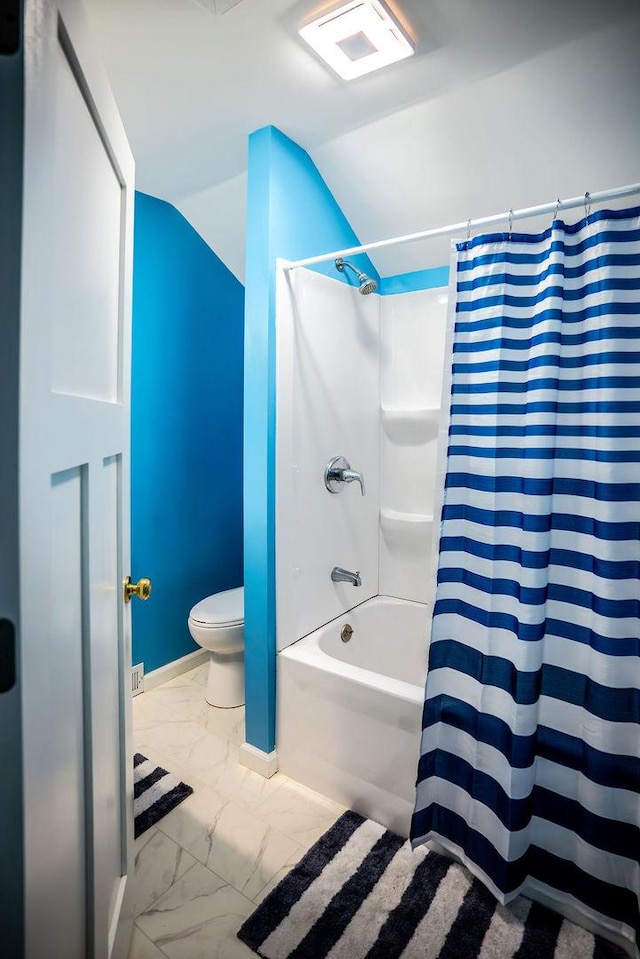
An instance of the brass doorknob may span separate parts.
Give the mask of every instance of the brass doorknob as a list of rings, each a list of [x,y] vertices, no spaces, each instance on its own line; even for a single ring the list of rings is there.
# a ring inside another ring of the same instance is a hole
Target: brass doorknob
[[[149,600],[152,590],[152,585],[151,580],[145,577],[139,579],[137,583],[132,583],[130,576],[127,576],[123,582],[123,597],[125,603],[129,603],[132,596],[136,596],[143,601]]]

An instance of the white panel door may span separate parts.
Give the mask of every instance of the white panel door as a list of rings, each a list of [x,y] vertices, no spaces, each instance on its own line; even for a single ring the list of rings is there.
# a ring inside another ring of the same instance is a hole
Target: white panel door
[[[127,944],[120,925],[132,843],[132,773],[128,731],[130,724],[130,622],[122,598],[122,580],[129,567],[129,422],[133,161],[109,87],[93,49],[79,0],[27,0],[25,7],[25,114],[20,389],[20,543],[25,859],[25,938],[27,959],[102,959],[122,954]]]

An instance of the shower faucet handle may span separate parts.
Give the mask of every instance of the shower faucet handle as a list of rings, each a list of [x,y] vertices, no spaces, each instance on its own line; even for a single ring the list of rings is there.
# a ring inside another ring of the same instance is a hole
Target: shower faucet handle
[[[326,465],[324,473],[324,480],[326,489],[332,493],[338,493],[340,489],[340,484],[345,483],[358,482],[360,486],[362,496],[366,495],[363,474],[356,470],[352,470],[350,465],[344,456],[335,456]]]

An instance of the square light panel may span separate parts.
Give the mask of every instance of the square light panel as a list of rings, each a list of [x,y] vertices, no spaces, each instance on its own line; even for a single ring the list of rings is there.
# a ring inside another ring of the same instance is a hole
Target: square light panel
[[[386,6],[379,0],[353,0],[336,7],[300,28],[299,34],[334,71],[344,79],[351,80],[413,55],[414,45]]]

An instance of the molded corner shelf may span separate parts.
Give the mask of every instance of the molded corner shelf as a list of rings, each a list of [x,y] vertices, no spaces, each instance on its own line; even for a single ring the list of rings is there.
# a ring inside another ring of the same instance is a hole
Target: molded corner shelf
[[[428,406],[414,409],[382,407],[381,412],[382,422],[389,436],[393,438],[405,437],[415,442],[418,439],[422,440],[431,436],[435,437],[438,431],[440,416],[440,406]]]
[[[433,516],[428,514],[404,512],[384,508],[380,509],[380,525],[383,533],[403,538],[425,538],[431,530],[433,523]]]

